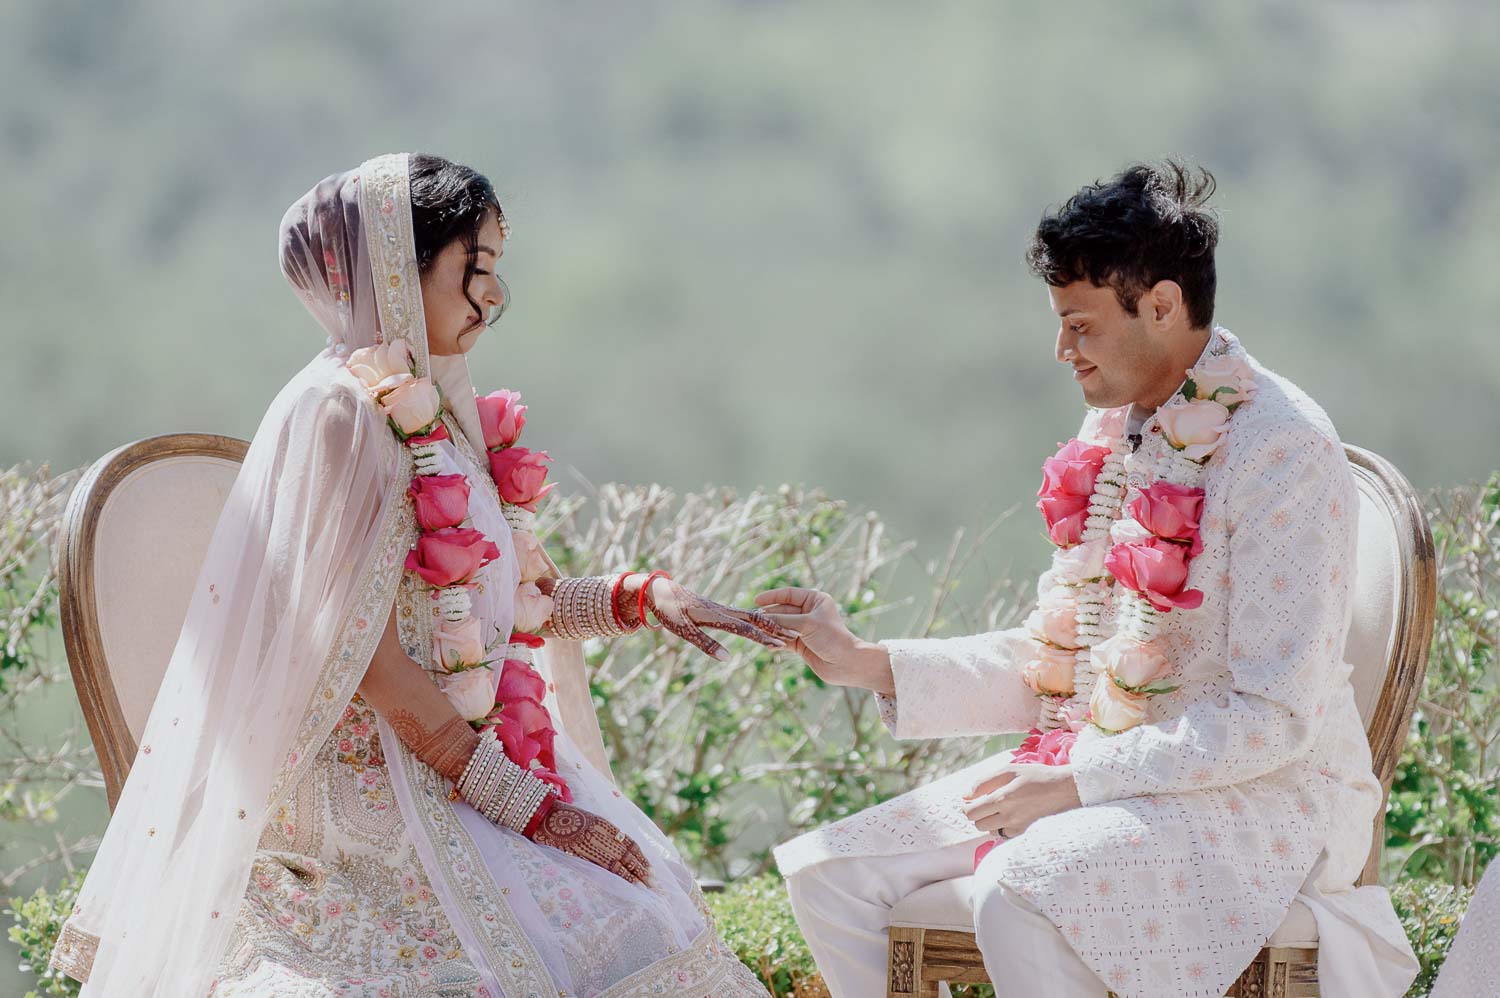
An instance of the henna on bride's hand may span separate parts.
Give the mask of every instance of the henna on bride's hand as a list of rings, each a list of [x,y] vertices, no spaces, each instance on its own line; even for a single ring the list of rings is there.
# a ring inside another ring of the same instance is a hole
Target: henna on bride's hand
[[[457,782],[479,741],[479,736],[465,719],[455,713],[435,730],[429,730],[416,713],[398,706],[391,710],[387,720],[399,738],[420,759],[446,778]]]
[[[674,582],[669,582],[668,586],[674,606],[663,608],[653,592],[642,592],[641,597],[667,630],[717,659],[723,647],[702,630],[705,626],[718,629],[769,647],[784,647],[791,636],[780,632],[781,628],[764,615],[754,611],[740,611],[705,598]]]
[[[633,882],[644,883],[649,876],[650,867],[638,846],[609,821],[577,807],[559,802],[550,809],[532,837],[538,843],[548,845],[590,862]]]

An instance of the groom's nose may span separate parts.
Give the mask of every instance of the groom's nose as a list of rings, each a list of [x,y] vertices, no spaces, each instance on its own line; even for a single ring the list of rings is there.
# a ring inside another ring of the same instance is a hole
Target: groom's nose
[[[1057,362],[1065,364],[1071,364],[1073,355],[1076,349],[1076,335],[1068,330],[1066,324],[1062,324],[1059,329],[1056,342],[1055,355]]]

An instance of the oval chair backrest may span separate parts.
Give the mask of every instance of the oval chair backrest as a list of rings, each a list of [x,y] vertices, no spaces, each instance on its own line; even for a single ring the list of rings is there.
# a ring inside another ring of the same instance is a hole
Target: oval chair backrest
[[[1436,598],[1436,568],[1432,536],[1419,498],[1404,477],[1388,461],[1360,447],[1345,446],[1358,491],[1359,501],[1353,611],[1344,657],[1352,665],[1351,682],[1370,744],[1374,772],[1388,792],[1425,673]],[[1383,807],[1376,820],[1371,852],[1361,883],[1377,883],[1380,853],[1384,835]]]
[[[248,444],[235,438],[205,434],[172,434],[145,439],[114,450],[94,463],[83,475],[65,510],[56,554],[64,640],[76,688],[103,773],[109,805],[113,810],[183,623],[202,560]]]

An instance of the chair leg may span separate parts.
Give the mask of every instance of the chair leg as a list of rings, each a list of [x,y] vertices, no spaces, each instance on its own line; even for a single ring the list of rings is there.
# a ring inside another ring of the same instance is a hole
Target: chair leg
[[[918,928],[892,926],[889,931],[887,998],[936,998],[936,984],[930,992],[922,988],[920,977],[925,930]]]

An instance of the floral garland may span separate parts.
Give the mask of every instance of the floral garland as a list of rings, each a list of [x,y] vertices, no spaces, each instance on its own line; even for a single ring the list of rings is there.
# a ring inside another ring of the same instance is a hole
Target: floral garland
[[[395,435],[412,451],[416,473],[408,490],[421,534],[405,561],[405,569],[422,578],[438,605],[440,619],[432,631],[432,660],[440,688],[455,708],[484,737],[498,738],[510,759],[552,785],[561,800],[572,800],[567,784],[557,772],[554,750],[555,728],[543,703],[547,685],[527,659],[544,641],[538,634],[552,613],[552,602],[535,583],[552,568],[533,530],[536,504],[554,488],[546,483],[548,454],[517,446],[527,409],[518,393],[503,390],[475,399],[490,468],[512,536],[521,579],[515,595],[514,628],[502,650],[498,688],[490,674],[496,659],[488,658],[480,620],[472,614],[471,592],[480,569],[503,555],[496,543],[469,524],[470,481],[465,474],[443,474],[438,442],[451,438],[441,418],[442,392],[429,376],[417,377],[408,342],[401,338],[352,352],[347,366],[383,413]]]
[[[1054,583],[1026,621],[1037,651],[1022,669],[1023,680],[1042,701],[1039,723],[1013,754],[1013,761],[1066,765],[1072,745],[1087,727],[1104,734],[1117,734],[1145,721],[1147,697],[1172,691],[1179,686],[1159,635],[1164,614],[1201,605],[1203,592],[1186,588],[1189,564],[1203,549],[1198,523],[1206,494],[1202,486],[1206,464],[1222,445],[1234,412],[1255,394],[1254,374],[1244,358],[1220,355],[1190,369],[1178,394],[1157,413],[1158,425],[1169,446],[1159,457],[1152,482],[1126,505],[1125,460],[1131,449],[1123,436],[1128,407],[1107,410],[1099,420],[1097,445],[1073,438],[1044,463],[1037,503],[1056,548],[1052,562]],[[1103,621],[1112,588],[1115,592],[1117,629],[1113,637],[1103,638]]]

